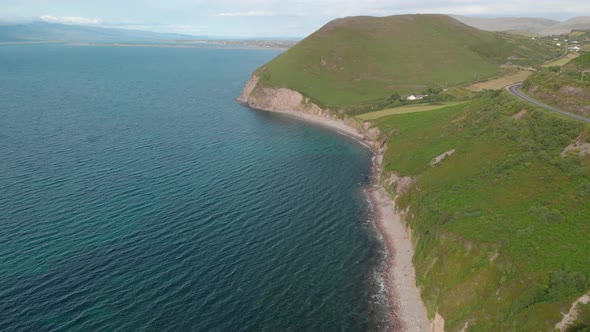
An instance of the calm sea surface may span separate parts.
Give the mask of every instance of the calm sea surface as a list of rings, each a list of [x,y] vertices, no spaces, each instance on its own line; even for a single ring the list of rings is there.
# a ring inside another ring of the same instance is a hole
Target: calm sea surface
[[[247,50],[99,47],[52,45],[0,45],[0,331],[86,330],[91,331],[238,331],[245,330],[296,331],[365,330],[379,328],[381,319],[379,285],[375,276],[382,254],[370,222],[370,212],[361,189],[368,184],[370,153],[346,137],[283,116],[248,110],[234,101],[253,70],[277,55],[277,51]]]

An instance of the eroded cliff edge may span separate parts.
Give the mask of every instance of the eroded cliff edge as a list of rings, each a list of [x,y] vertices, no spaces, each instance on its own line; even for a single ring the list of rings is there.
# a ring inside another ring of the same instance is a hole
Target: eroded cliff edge
[[[385,150],[386,140],[387,136],[370,123],[347,116],[336,110],[324,110],[315,104],[298,92],[287,88],[271,88],[262,86],[258,76],[253,75],[242,91],[242,93],[236,100],[244,105],[254,109],[282,113],[317,123],[336,130],[344,134],[354,137],[370,147],[375,154],[379,164],[382,156]]]
[[[388,133],[383,133],[371,123],[348,116],[337,110],[324,110],[297,91],[285,88],[273,88],[265,87],[261,84],[258,76],[254,75],[246,85],[237,100],[245,106],[255,109],[286,114],[327,127],[354,138],[369,147],[375,155],[373,167],[374,181],[372,188],[367,192],[375,212],[375,224],[382,236],[389,253],[385,280],[389,304],[392,309],[390,315],[396,330],[403,331],[443,331],[444,322],[438,314],[436,321],[430,322],[427,317],[427,312],[417,287],[414,267],[412,262],[414,249],[409,230],[388,191],[398,196],[401,191],[407,190],[412,181],[410,177],[399,177],[396,173],[382,174],[382,166],[383,156],[387,148]]]

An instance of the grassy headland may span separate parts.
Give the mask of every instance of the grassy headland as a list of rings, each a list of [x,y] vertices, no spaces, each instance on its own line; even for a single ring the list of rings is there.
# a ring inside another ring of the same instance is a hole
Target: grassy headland
[[[263,85],[269,87],[285,87],[298,91],[323,108],[342,108],[350,113],[365,112],[376,104],[382,109],[387,107],[387,98],[395,93],[403,96],[421,92],[431,88],[444,88],[497,76],[501,65],[509,61],[522,66],[537,64],[557,56],[561,50],[544,41],[510,35],[483,31],[467,26],[445,15],[404,15],[379,18],[373,17],[354,17],[339,19],[331,22],[261,68],[257,72]]]
[[[511,69],[537,65],[560,54],[563,50],[550,41],[480,31],[441,15],[406,15],[382,18],[356,17],[333,21],[257,71],[258,80],[251,81],[247,95],[254,91],[252,100],[266,99],[270,108],[300,103],[310,109],[309,101],[336,112],[313,111],[323,116],[363,114],[353,121],[371,120],[387,140],[387,148],[383,157],[381,182],[390,191],[412,232],[415,249],[414,263],[419,286],[430,316],[438,313],[444,317],[446,330],[505,331],[552,331],[575,300],[590,291],[590,127],[583,123],[530,105],[501,90],[473,92],[463,87],[468,83],[497,76],[503,63],[512,62]],[[590,63],[587,56],[581,56],[564,66],[565,75],[552,67],[531,76],[524,86],[560,89]],[[409,105],[399,97],[426,90],[437,91],[438,95],[455,97],[428,100],[433,103],[454,100],[473,100],[428,111],[429,105]],[[589,306],[582,306],[574,328],[590,328]],[[290,94],[282,90],[263,88],[288,88],[302,94]],[[500,87],[505,83],[492,81],[487,86]],[[405,190],[394,188],[399,179]],[[279,103],[280,95],[289,97],[283,104]],[[391,104],[406,106],[391,110]],[[366,112],[386,109],[372,114]]]

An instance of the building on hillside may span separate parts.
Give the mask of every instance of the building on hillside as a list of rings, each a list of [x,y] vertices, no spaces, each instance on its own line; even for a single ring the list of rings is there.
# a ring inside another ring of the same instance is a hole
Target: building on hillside
[[[408,95],[407,100],[420,100],[427,96],[427,95],[416,94],[416,95],[413,94],[409,96]]]

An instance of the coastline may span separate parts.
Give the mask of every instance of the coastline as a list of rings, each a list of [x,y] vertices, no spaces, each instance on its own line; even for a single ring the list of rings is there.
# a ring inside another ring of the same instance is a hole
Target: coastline
[[[396,328],[405,331],[431,331],[431,324],[427,317],[426,309],[420,296],[420,291],[416,285],[415,270],[412,262],[414,251],[411,237],[404,224],[401,215],[396,210],[395,203],[382,186],[376,185],[369,193],[370,200],[374,210],[375,220],[375,226],[382,237],[388,253],[388,258],[386,263],[385,278],[388,302],[392,312],[390,312],[392,320],[396,323]]]
[[[301,111],[302,96],[296,92],[286,89],[263,89],[269,98],[274,99],[260,102],[260,96],[250,99],[250,94],[257,88],[258,78],[254,76],[237,100],[243,105],[252,109],[283,114],[330,129],[354,139],[373,152],[372,179],[372,186],[367,192],[374,214],[374,225],[382,237],[387,253],[386,269],[384,275],[386,294],[390,310],[389,314],[396,330],[403,331],[430,331],[433,327],[428,319],[426,309],[420,296],[420,291],[416,285],[415,270],[412,262],[414,251],[411,236],[403,221],[402,215],[397,211],[395,202],[380,183],[381,167],[384,152],[386,147],[377,148],[377,142],[362,131],[349,125],[343,120],[334,117],[314,105]],[[292,94],[285,99],[293,99],[293,93],[300,96],[284,104],[279,99],[285,96],[285,90]],[[363,127],[365,131],[369,128]]]

